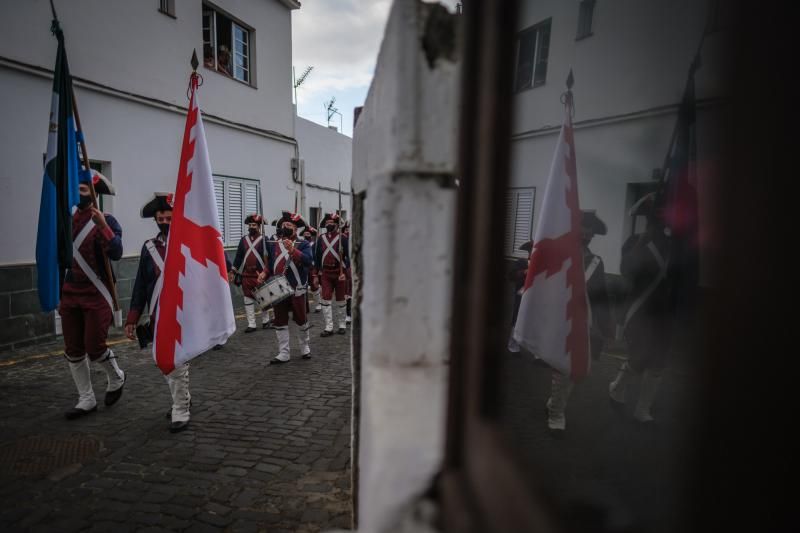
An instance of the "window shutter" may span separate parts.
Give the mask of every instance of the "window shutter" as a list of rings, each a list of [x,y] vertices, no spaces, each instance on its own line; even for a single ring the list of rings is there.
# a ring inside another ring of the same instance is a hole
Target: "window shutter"
[[[259,204],[258,184],[246,183],[244,186],[245,193],[244,197],[245,205],[245,215],[256,213],[260,213]]]
[[[514,254],[513,245],[514,239],[516,211],[516,191],[509,191],[506,201],[505,210],[505,223],[504,254],[506,256],[513,256]]]
[[[520,35],[517,45],[517,64],[515,90],[518,91],[530,87],[532,82],[534,67],[536,48],[537,31],[533,30],[527,30]]]
[[[243,222],[244,218],[243,207],[243,187],[241,182],[228,181],[228,197],[227,201],[228,215],[227,223],[229,230],[228,238],[230,246],[239,242],[244,233],[244,226]]]
[[[221,179],[213,179],[215,197],[218,219],[220,227],[220,232],[225,243],[226,240],[225,235],[225,225],[224,192],[224,183]]]
[[[537,41],[536,62],[533,83],[534,87],[545,83],[546,79],[550,42],[550,23],[548,20],[537,32]]]
[[[513,250],[513,255],[525,256],[526,252],[519,250],[519,247],[532,238],[533,211],[534,207],[534,195],[533,190],[526,190],[517,192],[515,216],[515,222]]]
[[[582,0],[579,6],[579,10],[578,29],[576,37],[578,40],[591,34],[592,30],[593,11],[595,6],[595,0]]]
[[[528,188],[524,189],[514,189],[508,192],[506,200],[504,251],[504,257],[527,257],[527,252],[520,250],[520,246],[532,239],[532,231],[534,211],[535,188]]]

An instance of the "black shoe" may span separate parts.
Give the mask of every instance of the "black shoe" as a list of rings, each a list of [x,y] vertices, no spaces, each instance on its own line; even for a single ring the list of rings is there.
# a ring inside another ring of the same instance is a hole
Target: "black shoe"
[[[320,336],[322,337],[326,337],[331,336],[335,333],[331,330],[326,330],[322,331]]]
[[[270,329],[272,326],[271,322],[267,322],[262,324],[262,329]]]
[[[122,395],[126,380],[127,380],[127,374],[124,374],[123,385],[118,389],[114,391],[106,392],[104,400],[104,404],[107,406],[111,406],[119,400]]]
[[[346,334],[346,328],[339,328],[337,332],[338,334],[342,335]]]
[[[183,431],[187,429],[189,424],[189,421],[183,421],[179,422],[173,422],[170,424],[169,431],[172,433],[177,433]]]
[[[290,360],[285,361],[275,358],[274,358],[268,363],[271,365],[276,365],[285,364],[289,362]]]
[[[312,356],[311,353],[309,353],[302,356],[302,359],[307,359],[305,360],[311,359]]]
[[[65,419],[72,420],[77,419],[87,415],[97,410],[96,405],[92,408],[87,410],[81,409],[74,407],[69,410],[65,413]]]
[[[626,402],[619,402],[609,395],[608,397],[610,406],[611,406],[612,410],[621,415],[624,415],[626,411]]]
[[[254,327],[247,327],[244,332],[245,333],[250,333],[256,331],[256,328]]]
[[[217,351],[222,349],[224,345],[218,344],[212,348],[212,350]]]

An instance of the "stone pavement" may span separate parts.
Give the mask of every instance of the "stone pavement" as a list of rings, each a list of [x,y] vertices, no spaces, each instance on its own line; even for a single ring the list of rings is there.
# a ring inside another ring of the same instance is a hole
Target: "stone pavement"
[[[551,369],[534,363],[532,356],[522,353],[501,355],[499,414],[502,428],[515,448],[529,478],[547,490],[549,496],[561,506],[562,517],[568,524],[577,518],[599,521],[597,508],[608,514],[603,519],[611,520],[620,531],[646,531],[654,533],[669,533],[688,530],[683,507],[688,489],[686,475],[691,467],[690,396],[691,369],[676,361],[667,369],[664,382],[652,411],[657,421],[652,428],[644,428],[632,422],[631,413],[639,386],[632,385],[629,395],[629,405],[622,413],[612,407],[608,397],[608,384],[613,380],[625,354],[605,353],[593,363],[590,375],[573,389],[566,412],[567,428],[563,438],[554,438],[547,430],[545,404],[550,394]],[[626,529],[619,524],[633,524]]]
[[[170,434],[165,416],[171,404],[167,383],[154,365],[150,350],[140,351],[136,343],[121,339],[113,348],[129,378],[121,402],[107,409],[102,403],[106,378],[99,370],[92,373],[99,411],[78,421],[67,421],[62,413],[76,402],[76,392],[58,343],[0,355],[0,531],[190,531],[287,531],[308,532],[350,527],[350,419],[351,391],[350,334],[320,338],[321,314],[312,314],[311,344],[314,357],[309,361],[300,359],[292,334],[292,363],[280,366],[266,366],[278,349],[273,329],[244,334],[245,323],[238,319],[238,331],[221,351],[211,351],[192,362],[189,381],[193,400],[191,427],[183,433]]]

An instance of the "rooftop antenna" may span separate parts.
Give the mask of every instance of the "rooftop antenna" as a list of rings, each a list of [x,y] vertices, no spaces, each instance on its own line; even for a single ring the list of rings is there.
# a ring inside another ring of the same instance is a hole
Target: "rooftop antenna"
[[[334,95],[329,102],[325,102],[324,106],[327,112],[327,124],[330,128],[330,122],[334,115],[339,115],[340,119],[340,126],[339,130],[341,131],[343,128],[342,114],[339,112],[338,108],[334,107],[336,99]]]
[[[302,74],[298,78],[295,73],[295,66],[292,67],[293,73],[293,87],[294,91],[295,103],[296,105],[298,103],[297,94],[297,88],[301,86],[306,80],[314,68],[313,66],[306,67]]]

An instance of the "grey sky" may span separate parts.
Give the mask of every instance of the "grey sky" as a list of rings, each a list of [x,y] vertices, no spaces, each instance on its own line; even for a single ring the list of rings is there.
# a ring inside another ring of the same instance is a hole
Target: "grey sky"
[[[344,133],[352,136],[352,118],[353,108],[363,104],[371,81],[384,29],[391,5],[391,0],[302,0],[302,8],[293,12],[293,61],[298,77],[306,66],[313,65],[314,70],[305,83],[298,91],[298,115],[325,125],[327,119],[323,103],[336,96],[336,106],[339,110]],[[451,6],[455,5],[456,0],[448,0],[441,3]],[[331,124],[339,127],[340,119],[337,115]]]

